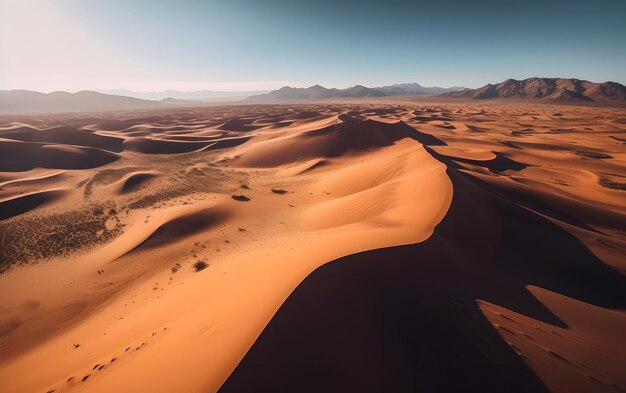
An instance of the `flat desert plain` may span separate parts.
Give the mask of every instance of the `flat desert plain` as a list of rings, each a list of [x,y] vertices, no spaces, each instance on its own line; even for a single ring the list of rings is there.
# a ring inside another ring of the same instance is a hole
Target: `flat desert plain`
[[[62,115],[4,116],[0,121],[0,392],[414,392],[624,392],[626,381],[626,110],[619,108],[496,102],[476,103],[381,101],[252,105]]]

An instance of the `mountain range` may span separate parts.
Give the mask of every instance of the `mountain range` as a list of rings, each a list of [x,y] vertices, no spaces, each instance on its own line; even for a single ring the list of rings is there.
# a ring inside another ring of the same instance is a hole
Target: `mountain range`
[[[345,89],[327,88],[317,84],[307,88],[297,88],[286,86],[274,91],[264,94],[250,96],[244,100],[250,102],[266,102],[300,99],[318,99],[341,98],[381,97],[392,96],[419,95],[427,95],[440,94],[448,92],[461,91],[463,87],[440,88],[442,87],[425,87],[415,83],[404,83],[381,87],[369,88],[359,84]]]
[[[444,97],[479,99],[531,99],[556,102],[582,102],[597,101],[604,102],[608,101],[621,102],[626,102],[626,86],[613,82],[596,83],[578,79],[554,78],[542,78],[537,77],[521,80],[509,79],[497,84],[488,84],[478,89],[465,89],[461,91],[444,93]]]
[[[318,85],[305,88],[284,87],[274,91],[250,96],[239,102],[246,103],[267,103],[294,100],[428,95],[444,98],[485,100],[490,99],[518,99],[560,103],[595,102],[621,105],[626,105],[626,87],[616,82],[596,83],[578,79],[554,78],[529,78],[522,80],[509,79],[497,84],[489,84],[477,89],[455,87],[447,88],[422,86],[416,83],[405,83],[373,88],[357,85],[346,89],[328,88]],[[93,91],[80,91],[75,93],[61,92],[43,93],[25,90],[0,90],[0,114],[60,113],[65,112],[90,112],[139,109],[150,109],[187,106],[187,107],[208,105],[210,97],[206,97],[206,91],[183,92],[171,91],[144,94],[155,94],[154,99],[144,99],[122,95],[114,95]],[[235,92],[241,97],[253,92]],[[161,95],[176,96],[156,100]],[[128,91],[119,89],[120,94]]]
[[[138,99],[137,98],[115,95],[109,95],[92,91],[81,91],[74,93],[59,91],[48,93],[43,93],[25,90],[0,90],[0,114],[50,113],[73,112],[89,112],[134,109],[140,109],[161,108],[169,105],[163,102]]]
[[[238,91],[228,91],[206,90],[189,91],[169,90],[154,92],[139,92],[131,90],[123,89],[103,90],[98,88],[97,92],[110,95],[118,95],[148,100],[163,100],[168,98],[182,100],[199,100],[215,98],[238,97],[247,97],[253,95],[263,94],[268,92],[271,90]]]

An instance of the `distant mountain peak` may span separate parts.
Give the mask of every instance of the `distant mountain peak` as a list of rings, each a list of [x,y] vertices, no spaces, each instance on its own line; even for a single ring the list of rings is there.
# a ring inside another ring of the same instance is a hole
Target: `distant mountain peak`
[[[626,102],[626,87],[618,83],[612,82],[596,83],[574,78],[555,78],[533,77],[521,80],[509,79],[497,84],[488,84],[478,89],[467,89],[457,92],[450,92],[442,95],[448,97],[478,99],[532,99],[559,102],[613,101]]]

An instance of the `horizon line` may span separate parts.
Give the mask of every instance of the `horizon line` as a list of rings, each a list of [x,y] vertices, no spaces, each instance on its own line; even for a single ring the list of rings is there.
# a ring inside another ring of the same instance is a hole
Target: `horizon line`
[[[20,88],[12,87],[8,88],[4,87],[0,87],[0,91],[28,91],[46,94],[58,92],[64,92],[74,94],[83,91],[92,91],[116,96],[115,91],[124,91],[132,93],[147,94],[157,94],[169,92],[190,93],[200,92],[235,93],[242,93],[272,91],[287,87],[296,88],[307,88],[315,86],[320,86],[329,89],[346,89],[357,86],[362,86],[374,89],[382,87],[404,84],[411,84],[415,83],[426,88],[469,88],[474,89],[489,85],[501,83],[507,80],[523,80],[535,78],[554,79],[574,79],[596,83],[605,83],[609,82],[625,84],[617,81],[607,80],[594,82],[587,79],[574,77],[540,76],[532,76],[524,78],[516,78],[510,77],[500,81],[493,81],[474,86],[468,85],[453,85],[423,84],[419,82],[412,81],[408,82],[392,82],[373,84],[356,83],[352,84],[344,84],[334,85],[326,83],[295,82],[291,81],[230,82],[198,82],[199,87],[190,89],[176,88],[135,89],[131,87],[125,87],[105,88],[101,87],[89,88],[47,89]],[[227,84],[234,85],[250,84],[247,88],[235,89],[224,88]],[[254,88],[253,84],[271,84],[277,87],[266,86]],[[195,83],[189,82],[184,82],[191,87]],[[208,87],[213,84],[216,87]]]

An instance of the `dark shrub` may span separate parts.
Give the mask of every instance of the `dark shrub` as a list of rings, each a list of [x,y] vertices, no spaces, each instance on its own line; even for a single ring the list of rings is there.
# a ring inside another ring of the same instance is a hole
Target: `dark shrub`
[[[202,271],[208,267],[208,264],[204,261],[197,261],[193,266],[196,272]]]

